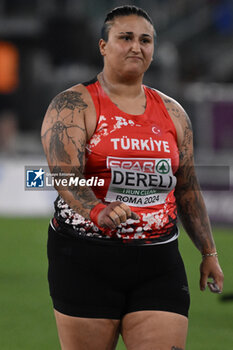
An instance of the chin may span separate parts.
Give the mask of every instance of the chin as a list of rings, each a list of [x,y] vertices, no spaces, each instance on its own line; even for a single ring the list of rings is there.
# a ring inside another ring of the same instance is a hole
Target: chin
[[[137,78],[143,75],[144,73],[145,72],[140,69],[137,69],[132,67],[129,69],[123,71],[125,72],[122,72],[121,76],[127,78],[131,79],[133,78]]]

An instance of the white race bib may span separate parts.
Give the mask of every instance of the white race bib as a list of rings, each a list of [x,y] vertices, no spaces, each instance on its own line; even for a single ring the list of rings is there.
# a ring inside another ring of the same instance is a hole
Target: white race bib
[[[107,157],[107,168],[111,168],[111,180],[105,199],[107,202],[120,201],[128,205],[141,207],[152,206],[165,203],[167,196],[176,185],[176,178],[173,174],[171,164],[171,158],[127,158]]]

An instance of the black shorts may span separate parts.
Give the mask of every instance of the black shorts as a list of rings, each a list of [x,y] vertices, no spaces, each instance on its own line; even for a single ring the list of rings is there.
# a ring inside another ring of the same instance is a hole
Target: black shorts
[[[49,265],[48,276],[50,291],[54,307],[58,311],[64,314],[72,316],[92,318],[120,319],[127,313],[143,310],[155,310],[172,312],[187,316],[190,302],[188,284],[182,259],[179,252],[177,240],[166,244],[144,246],[108,245],[81,238],[69,237],[55,231],[49,227],[48,254]]]

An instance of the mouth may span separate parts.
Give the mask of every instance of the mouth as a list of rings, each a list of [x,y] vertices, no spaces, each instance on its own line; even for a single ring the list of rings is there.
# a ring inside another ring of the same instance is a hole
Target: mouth
[[[142,61],[143,59],[141,57],[137,56],[128,56],[127,58],[131,59],[140,60]]]

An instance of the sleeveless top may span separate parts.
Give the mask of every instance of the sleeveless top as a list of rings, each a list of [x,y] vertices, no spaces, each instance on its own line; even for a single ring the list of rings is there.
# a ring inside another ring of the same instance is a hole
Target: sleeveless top
[[[179,165],[179,157],[176,130],[174,125],[159,94],[153,89],[143,85],[146,97],[146,108],[144,113],[140,115],[131,115],[120,110],[110,99],[101,86],[98,79],[83,84],[91,95],[96,110],[97,120],[96,130],[86,145],[86,157],[85,176],[97,198],[101,199],[106,204],[113,201],[120,201],[126,204],[139,215],[140,219],[136,220],[129,219],[113,230],[108,229],[102,232],[91,221],[84,218],[68,206],[59,195],[55,202],[55,214],[53,222],[53,226],[61,228],[73,236],[79,236],[113,243],[152,244],[159,244],[168,242],[177,238],[177,211],[174,193],[176,182],[175,174]]]

